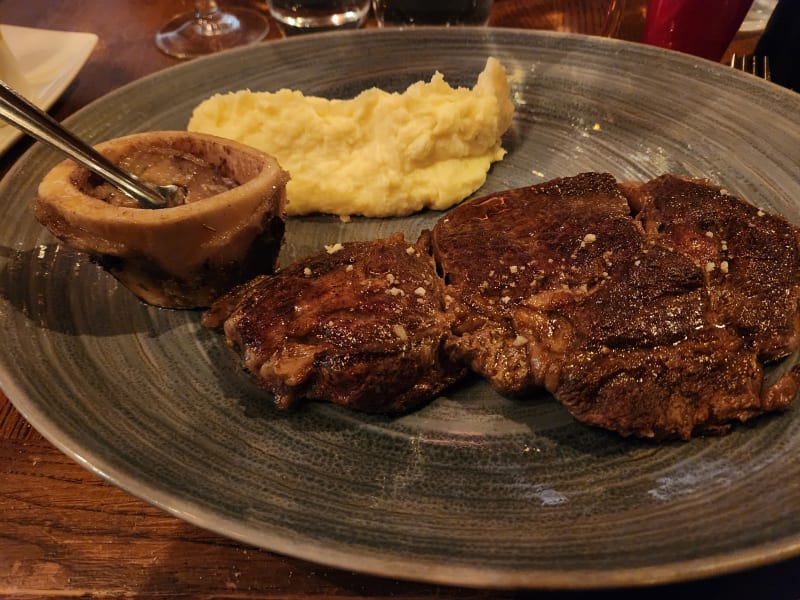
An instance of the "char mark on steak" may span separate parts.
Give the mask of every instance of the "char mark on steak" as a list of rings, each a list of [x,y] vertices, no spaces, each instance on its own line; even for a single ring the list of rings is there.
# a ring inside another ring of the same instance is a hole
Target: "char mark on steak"
[[[445,310],[444,284],[438,276],[429,249],[429,237],[425,234],[415,243],[406,242],[400,233],[387,239],[347,243],[306,258],[270,276],[261,277],[221,298],[203,317],[207,327],[223,327],[229,344],[240,351],[245,366],[259,384],[274,394],[277,407],[287,408],[300,398],[324,400],[362,411],[389,413],[405,412],[432,398],[463,375],[466,370],[444,351],[452,320]]]

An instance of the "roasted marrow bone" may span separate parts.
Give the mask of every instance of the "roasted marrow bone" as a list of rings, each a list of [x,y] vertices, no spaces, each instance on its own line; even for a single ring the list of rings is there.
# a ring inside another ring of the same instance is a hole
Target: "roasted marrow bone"
[[[180,132],[148,132],[112,140],[96,146],[100,152],[150,183],[160,184],[175,183],[181,187],[184,204],[159,210],[141,209],[71,160],[60,163],[45,176],[31,205],[34,216],[61,242],[92,257],[138,297],[149,304],[172,308],[204,308],[229,289],[259,274],[273,273],[284,232],[285,186],[289,177],[273,157],[241,144],[213,136]]]

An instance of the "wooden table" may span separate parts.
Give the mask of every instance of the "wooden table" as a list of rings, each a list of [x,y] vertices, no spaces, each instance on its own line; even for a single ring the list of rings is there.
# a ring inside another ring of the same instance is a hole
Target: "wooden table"
[[[0,393],[0,598],[116,597],[213,598],[457,598],[461,599],[506,597],[575,598],[585,595],[567,592],[521,592],[460,589],[384,579],[323,567],[240,544],[183,522],[132,497],[91,474],[45,441]],[[156,51],[151,36],[173,14],[190,7],[190,0],[0,0],[0,23],[97,33],[100,41],[80,75],[50,112],[58,119],[62,119],[114,88],[179,62]],[[800,596],[800,557],[774,565],[706,581],[648,589],[647,597],[664,598],[696,593],[708,597],[745,598],[795,598]],[[524,0],[497,0],[492,23],[503,26],[526,5]],[[31,142],[22,140],[0,159],[0,175],[5,173]],[[645,593],[641,589],[584,594],[595,598],[639,598]],[[738,53],[754,46],[754,37],[737,40]],[[275,26],[269,38],[281,36]]]

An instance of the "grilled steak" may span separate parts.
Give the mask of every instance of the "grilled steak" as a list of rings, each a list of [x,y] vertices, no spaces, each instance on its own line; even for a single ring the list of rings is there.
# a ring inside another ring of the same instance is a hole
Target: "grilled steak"
[[[228,343],[241,351],[245,367],[254,375],[257,382],[274,394],[277,407],[286,408],[301,397],[328,401],[364,411],[393,413],[405,411],[433,398],[437,393],[461,377],[466,371],[444,352],[444,339],[449,335],[451,319],[445,309],[443,286],[429,252],[429,237],[423,236],[414,244],[405,241],[401,233],[387,239],[343,244],[291,265],[272,276],[260,277],[223,297],[204,315],[204,325],[214,328],[223,324]]]
[[[788,408],[800,387],[800,368],[791,368],[776,382],[764,383],[764,365],[793,353],[800,344],[800,234],[780,216],[765,213],[706,183],[666,175],[643,184],[619,184],[610,174],[587,173],[473,199],[450,211],[412,246],[399,233],[388,239],[345,244],[338,252],[315,255],[272,275],[259,278],[222,297],[204,316],[204,325],[224,328],[229,343],[241,351],[246,368],[275,395],[278,406],[287,407],[300,397],[325,400],[370,412],[403,412],[429,399],[471,369],[487,379],[500,393],[521,396],[535,388],[545,388],[581,422],[640,437],[685,439],[702,432],[720,433],[761,413]]]
[[[468,363],[471,369],[485,377],[503,394],[520,394],[543,383],[543,365],[532,357],[519,328],[520,308],[533,303],[541,303],[593,289],[608,277],[609,257],[638,251],[640,240],[638,225],[630,219],[628,203],[611,176],[591,173],[526,188],[511,190],[470,201],[449,212],[434,227],[433,240],[435,255],[446,280],[455,318],[454,329],[455,337],[449,345],[452,352]],[[550,343],[554,348],[564,344],[564,332],[556,329],[549,333]]]
[[[685,438],[702,431],[718,432],[761,413],[787,407],[797,392],[798,374],[792,371],[776,384],[762,391],[763,361],[784,356],[797,348],[800,263],[796,230],[779,217],[766,214],[706,184],[665,176],[642,186],[619,187],[609,175],[587,174],[477,199],[454,209],[434,227],[433,242],[457,316],[448,346],[503,392],[520,392],[533,385],[544,386],[580,420],[628,435]],[[488,265],[477,273],[465,248],[478,246]],[[620,190],[624,190],[640,213],[634,219]]]
[[[670,176],[663,176],[632,190],[632,202],[640,208],[637,218],[643,225],[647,235],[691,258],[704,272],[712,303],[708,316],[712,323],[729,327],[758,353],[760,360],[771,360],[783,357],[798,346],[800,329],[798,307],[800,300],[800,252],[798,248],[798,230],[779,216],[767,213],[728,194],[713,186]]]

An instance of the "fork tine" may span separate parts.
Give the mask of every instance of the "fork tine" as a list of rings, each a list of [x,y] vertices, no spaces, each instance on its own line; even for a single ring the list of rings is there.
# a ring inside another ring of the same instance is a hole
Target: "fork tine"
[[[745,72],[766,80],[771,82],[771,74],[768,56],[745,55],[741,56],[734,54],[731,57],[730,66],[735,69]]]
[[[768,56],[764,55],[762,58],[763,63],[762,64],[762,76],[765,80],[770,81],[772,80],[771,72],[770,67]]]
[[[771,75],[768,57],[766,55],[760,56],[754,55],[750,57],[752,65],[750,71],[754,75],[768,81],[771,81]]]

